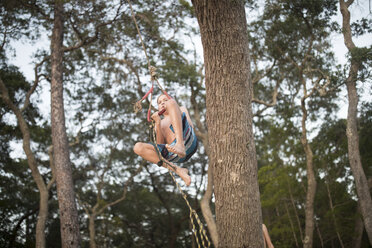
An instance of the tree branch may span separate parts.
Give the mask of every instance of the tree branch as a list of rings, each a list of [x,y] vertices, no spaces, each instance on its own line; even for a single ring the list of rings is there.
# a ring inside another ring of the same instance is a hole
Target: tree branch
[[[40,76],[38,73],[38,68],[44,64],[50,57],[51,56],[46,56],[40,63],[36,64],[35,68],[34,69],[35,78],[34,83],[30,90],[27,92],[24,104],[22,108],[19,110],[22,112],[29,106],[30,102],[30,98],[33,93],[36,89],[38,85]]]
[[[96,41],[99,37],[100,32],[100,28],[106,26],[113,24],[117,19],[120,15],[120,10],[123,5],[123,1],[120,1],[120,3],[116,11],[114,18],[106,22],[101,23],[94,27],[94,35],[89,37],[83,38],[82,39],[81,32],[78,31],[76,26],[72,24],[74,32],[76,33],[79,40],[80,41],[76,44],[72,46],[68,47],[63,47],[63,52],[69,52],[80,48]]]
[[[122,201],[126,198],[126,193],[127,195],[128,188],[131,184],[132,183],[134,178],[138,173],[142,171],[143,167],[147,162],[145,161],[143,161],[140,165],[139,167],[131,176],[126,182],[123,187],[123,192],[121,197],[114,201],[107,204],[97,211],[97,215],[101,214],[104,210]]]

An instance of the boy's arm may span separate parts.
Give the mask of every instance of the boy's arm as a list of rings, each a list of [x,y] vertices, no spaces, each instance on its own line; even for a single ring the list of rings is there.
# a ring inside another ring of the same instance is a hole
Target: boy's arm
[[[274,248],[274,247],[271,241],[267,228],[265,224],[262,224],[262,229],[264,237],[264,242],[268,243],[267,244],[267,247],[270,248]]]
[[[157,112],[155,112],[152,116],[151,118],[155,121],[155,125],[156,139],[156,143],[159,144],[163,144],[165,143],[165,139],[162,132],[161,125],[161,119]]]
[[[155,123],[156,139],[156,143],[159,144],[165,144],[165,140],[163,135],[160,123],[160,121]]]

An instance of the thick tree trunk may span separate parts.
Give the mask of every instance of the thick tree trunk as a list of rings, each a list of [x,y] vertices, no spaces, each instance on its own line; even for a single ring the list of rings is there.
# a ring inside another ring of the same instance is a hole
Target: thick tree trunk
[[[361,163],[359,148],[359,137],[357,127],[357,115],[358,97],[356,85],[358,73],[361,63],[352,57],[348,78],[346,80],[348,95],[349,107],[348,105],[347,127],[346,132],[348,140],[348,153],[350,166],[353,174],[357,193],[365,228],[368,235],[370,244],[372,245],[372,201],[368,185],[368,182]],[[343,28],[344,42],[349,51],[351,51],[356,48],[355,44],[353,43],[350,25],[350,14],[348,7],[355,1],[349,0],[346,4],[344,0],[340,0],[340,8],[343,18]]]
[[[234,0],[212,1],[192,0],[200,27],[203,48],[206,77],[206,91],[207,119],[209,143],[209,164],[213,169],[214,190],[216,199],[216,215],[219,247],[263,247],[261,213],[257,173],[257,164],[252,129],[252,112],[251,108],[252,88],[250,73],[250,63],[248,47],[248,39],[244,1]]]
[[[306,197],[305,216],[305,236],[303,242],[304,248],[311,248],[313,245],[314,221],[314,204],[316,188],[316,182],[313,163],[313,153],[311,148],[308,142],[307,133],[307,129],[306,125],[307,115],[306,103],[305,102],[307,94],[306,89],[306,84],[307,83],[303,82],[304,88],[304,96],[301,101],[302,117],[302,133],[301,142],[305,152],[306,158],[307,185]]]
[[[39,208],[39,212],[36,227],[36,242],[35,246],[38,248],[45,248],[45,227],[48,214],[48,205],[49,191],[38,169],[37,163],[33,153],[31,149],[31,141],[30,134],[27,123],[23,117],[21,110],[17,108],[11,100],[7,89],[4,83],[0,77],[0,89],[1,95],[5,103],[6,103],[16,116],[18,124],[22,134],[23,140],[23,149],[26,155],[28,164],[31,171],[32,176],[35,182],[40,193]]]
[[[52,141],[53,145],[55,170],[56,174],[57,190],[60,214],[61,232],[62,247],[78,247],[80,243],[80,237],[77,210],[73,185],[71,164],[70,162],[68,141],[66,132],[63,99],[63,53],[62,49],[63,37],[63,1],[55,0],[54,23],[51,48],[52,49],[51,56],[51,112],[52,134]]]

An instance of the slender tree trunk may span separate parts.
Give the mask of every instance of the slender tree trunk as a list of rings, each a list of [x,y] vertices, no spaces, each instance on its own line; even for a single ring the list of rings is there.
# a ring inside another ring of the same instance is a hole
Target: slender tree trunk
[[[367,179],[364,172],[361,161],[359,149],[359,137],[357,127],[357,115],[358,97],[356,85],[357,79],[357,75],[361,65],[361,62],[354,58],[352,58],[348,77],[346,80],[348,95],[349,107],[348,105],[347,127],[346,132],[348,140],[348,153],[350,166],[353,174],[357,193],[365,228],[368,235],[370,244],[372,245],[372,201]],[[343,27],[344,43],[350,52],[357,47],[353,43],[350,25],[350,14],[348,7],[355,1],[351,0],[346,2],[343,0],[339,0],[340,4],[340,8],[343,18]]]
[[[314,204],[316,188],[316,182],[314,170],[313,165],[313,153],[310,146],[308,142],[307,133],[307,129],[306,125],[307,115],[306,103],[305,102],[307,94],[306,88],[306,84],[307,83],[303,82],[304,92],[304,96],[301,101],[302,117],[302,133],[301,142],[304,149],[306,155],[307,179],[306,205],[305,210],[305,236],[303,242],[304,248],[311,248],[313,245],[314,219]]]
[[[45,248],[45,227],[48,214],[48,204],[49,192],[43,178],[40,173],[38,169],[37,163],[33,153],[31,149],[31,141],[29,129],[20,109],[11,101],[8,91],[4,83],[0,77],[0,90],[2,98],[4,101],[16,116],[18,124],[22,134],[23,140],[23,149],[26,155],[28,164],[31,171],[32,176],[36,184],[40,194],[39,205],[39,212],[36,227],[36,247],[41,248]]]
[[[356,248],[360,248],[361,246],[362,238],[364,229],[364,225],[362,220],[360,216],[359,215],[361,215],[360,210],[360,205],[358,201],[357,210],[357,214],[358,216],[356,217],[354,227],[354,233],[352,241],[352,246],[350,247]]]
[[[215,247],[218,247],[218,235],[216,223],[211,210],[210,205],[209,206],[213,193],[213,168],[209,166],[208,171],[208,179],[207,188],[205,193],[200,203],[203,216],[206,222],[212,242]]]
[[[317,232],[321,245],[322,248],[324,247],[324,244],[320,229],[319,230],[319,226],[316,220],[315,221],[315,225]]]
[[[301,223],[297,210],[296,204],[295,204],[292,192],[291,187],[288,181],[287,182],[287,183],[289,191],[291,202],[292,207],[295,214],[296,219],[298,227],[299,233],[300,231],[300,237],[302,241],[303,239],[303,234],[302,230]]]
[[[211,199],[213,195],[214,189],[213,191],[214,186],[213,177],[213,168],[210,166],[208,166],[207,181],[207,187],[203,197],[200,203],[201,210],[204,218],[206,222],[209,233],[214,247],[218,247],[218,235],[216,223],[212,212],[210,206]],[[196,99],[196,92],[193,85],[190,81],[191,95],[191,103],[193,107],[194,113],[195,122],[198,130],[197,129],[196,133],[203,144],[207,155],[209,158],[209,151],[208,132],[205,128],[200,119],[200,113]]]
[[[78,247],[80,243],[80,237],[77,210],[73,185],[71,164],[69,156],[69,149],[67,136],[66,132],[64,110],[63,97],[63,52],[62,48],[63,40],[63,1],[55,0],[54,23],[52,38],[51,50],[51,112],[52,134],[52,140],[53,146],[55,170],[56,174],[57,190],[60,214],[61,232],[62,247]]]
[[[252,89],[250,74],[250,63],[248,47],[248,39],[244,2],[239,0],[192,0],[200,28],[204,54],[204,59],[206,75],[206,92],[207,120],[209,143],[209,164],[213,169],[214,190],[216,199],[216,217],[218,233],[218,247],[263,247],[261,211],[257,175],[257,162],[252,130],[252,111],[251,107]]]
[[[334,213],[334,208],[331,193],[328,184],[328,182],[326,182],[326,186],[328,195],[330,208],[332,213],[333,222],[334,222],[335,231],[337,235],[340,245],[340,247],[344,248],[344,245],[340,234],[338,230],[339,230],[336,220],[336,217]]]
[[[90,248],[95,248],[97,247],[96,243],[95,239],[96,240],[95,222],[96,215],[95,214],[91,214],[89,217],[89,235],[90,241],[89,239]]]
[[[297,247],[299,247],[298,241],[296,235],[296,234],[292,220],[290,214],[287,204],[288,203],[284,203],[285,208],[287,213],[288,219],[289,220],[292,232],[292,234],[293,234],[296,246]]]

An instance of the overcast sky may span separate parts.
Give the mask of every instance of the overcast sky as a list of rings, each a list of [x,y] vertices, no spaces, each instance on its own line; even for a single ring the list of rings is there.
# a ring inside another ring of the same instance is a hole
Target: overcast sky
[[[34,77],[32,58],[33,55],[37,49],[43,48],[49,49],[49,45],[47,35],[51,34],[45,34],[44,39],[39,42],[34,44],[30,44],[20,41],[15,41],[12,45],[16,50],[16,56],[10,59],[9,62],[19,67],[21,71],[29,82],[33,81]],[[351,15],[352,21],[363,17],[366,18],[372,18],[371,10],[372,6],[369,6],[369,0],[359,0],[354,3],[351,8]],[[339,63],[343,64],[347,63],[346,59],[347,49],[343,42],[343,36],[334,34],[331,38],[333,45],[333,49],[336,55],[336,58]],[[368,34],[353,40],[357,46],[360,47],[372,46],[372,34]],[[346,92],[341,98],[343,106],[338,114],[339,118],[346,118],[347,110],[347,103]],[[45,96],[41,96],[47,106],[44,108],[45,114],[49,112],[49,96],[47,96],[49,90],[44,91]],[[370,89],[365,89],[363,99],[370,97],[372,93]],[[201,54],[200,57],[202,57],[202,52],[200,38],[194,42],[199,45],[200,49],[198,52]],[[341,26],[342,17],[339,13],[335,19]],[[362,87],[369,87],[371,86],[362,85]]]

